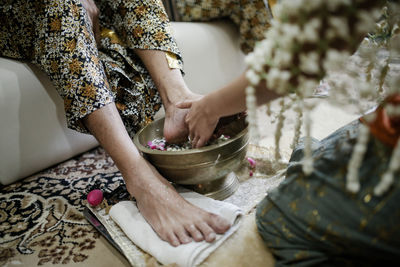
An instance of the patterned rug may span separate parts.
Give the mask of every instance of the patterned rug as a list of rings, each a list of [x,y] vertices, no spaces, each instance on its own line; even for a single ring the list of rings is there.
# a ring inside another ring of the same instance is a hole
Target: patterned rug
[[[118,266],[130,266],[128,262],[82,215],[86,204],[86,194],[94,188],[100,188],[104,191],[111,191],[123,183],[122,177],[111,159],[102,148],[97,148],[83,154],[16,183],[2,188],[0,198],[0,266],[36,266],[60,264],[64,266],[115,266],[118,262]],[[244,211],[248,212],[266,195],[266,189],[277,186],[281,180],[281,176],[271,179],[265,179],[257,172],[250,178],[247,160],[236,173],[240,182],[240,188],[226,200],[241,207]],[[261,150],[251,145],[247,152],[265,156]],[[146,262],[153,261],[150,256],[146,256]]]
[[[14,184],[4,187],[0,191],[0,266],[24,265],[29,266],[51,264],[59,264],[84,263],[98,248],[100,235],[87,221],[82,215],[86,195],[93,185],[98,184],[110,189],[114,188],[122,182],[122,177],[112,161],[100,147]]]

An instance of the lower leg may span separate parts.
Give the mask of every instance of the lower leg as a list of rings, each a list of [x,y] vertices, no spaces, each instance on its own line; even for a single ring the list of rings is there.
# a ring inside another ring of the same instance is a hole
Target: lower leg
[[[135,197],[140,211],[144,217],[162,239],[175,246],[189,242],[193,239],[196,241],[206,240],[210,242],[215,239],[215,233],[224,233],[229,227],[228,222],[220,217],[206,212],[192,205],[183,199],[167,181],[142,157],[130,138],[125,128],[118,112],[114,104],[110,104],[100,109],[95,111],[83,119],[84,124],[95,137],[111,157],[120,171],[125,181],[129,193]]]

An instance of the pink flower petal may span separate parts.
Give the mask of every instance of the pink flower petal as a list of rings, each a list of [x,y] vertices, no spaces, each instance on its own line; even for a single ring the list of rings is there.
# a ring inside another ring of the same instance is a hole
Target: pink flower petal
[[[256,166],[256,162],[253,158],[249,157],[247,157],[247,161],[248,161],[251,167],[255,167]]]

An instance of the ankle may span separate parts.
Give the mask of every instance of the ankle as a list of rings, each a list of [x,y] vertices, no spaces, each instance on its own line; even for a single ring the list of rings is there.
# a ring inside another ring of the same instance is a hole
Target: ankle
[[[163,99],[163,103],[166,110],[170,108],[171,107],[175,107],[176,104],[183,101],[190,99],[194,94],[185,86],[181,86],[179,87],[177,86],[172,88],[172,87],[165,91],[169,92],[166,95],[165,99]]]

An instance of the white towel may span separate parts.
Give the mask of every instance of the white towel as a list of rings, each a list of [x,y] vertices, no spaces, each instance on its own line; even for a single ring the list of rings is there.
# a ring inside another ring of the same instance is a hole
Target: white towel
[[[113,220],[117,223],[124,232],[133,242],[136,245],[154,257],[163,264],[170,264],[175,263],[179,266],[186,267],[191,267],[199,264],[219,246],[232,234],[239,228],[240,220],[242,214],[242,210],[236,206],[227,202],[219,201],[209,198],[194,192],[184,192],[180,195],[191,203],[207,211],[220,215],[229,221],[232,226],[224,235],[217,235],[215,242],[209,243],[205,241],[199,242],[192,241],[192,242],[175,247],[162,240],[158,236],[140,213],[135,203],[131,201],[123,201],[113,206],[110,210],[109,214]]]

